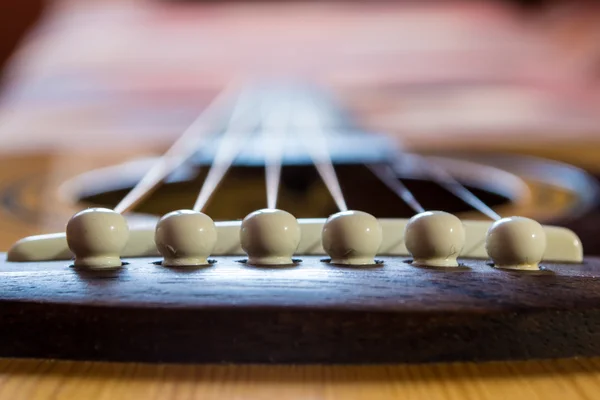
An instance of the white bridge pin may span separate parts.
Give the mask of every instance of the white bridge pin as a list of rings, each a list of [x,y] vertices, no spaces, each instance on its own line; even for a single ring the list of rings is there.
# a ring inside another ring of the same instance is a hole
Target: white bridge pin
[[[379,223],[375,217],[365,212],[359,211],[343,211],[332,215],[328,218],[323,227],[322,236],[322,244],[324,249],[331,258],[331,264],[350,265],[370,265],[375,264],[375,257],[381,245],[383,237],[382,229]]]
[[[543,227],[537,222],[531,219],[523,217],[511,217],[498,220],[489,228],[486,238],[486,249],[493,262],[495,267],[507,269],[530,270],[539,270],[539,263],[542,259],[546,248],[546,236]]]
[[[248,263],[254,265],[288,265],[293,263],[292,258],[297,249],[300,242],[301,232],[297,219],[291,214],[285,211],[277,209],[262,209],[251,213],[245,217],[241,224],[240,237],[241,246],[248,256]]]
[[[464,246],[465,240],[465,232],[464,227],[459,218],[449,213],[440,211],[427,211],[415,215],[408,222],[405,228],[404,237],[406,247],[408,251],[412,256],[414,265],[439,267],[454,267],[458,266],[457,258],[460,254]]]
[[[163,258],[162,266],[199,266],[209,264],[208,257],[214,249],[217,242],[217,233],[215,225],[212,219],[204,213],[190,210],[177,210],[169,213],[163,216],[157,224],[155,232],[155,242],[157,247]]]
[[[77,213],[68,221],[66,229],[66,237],[69,248],[75,256],[75,266],[94,269],[113,268],[121,267],[122,263],[120,257],[122,251],[127,243],[129,236],[129,229],[126,219],[120,214],[112,210],[104,208],[90,208]]]

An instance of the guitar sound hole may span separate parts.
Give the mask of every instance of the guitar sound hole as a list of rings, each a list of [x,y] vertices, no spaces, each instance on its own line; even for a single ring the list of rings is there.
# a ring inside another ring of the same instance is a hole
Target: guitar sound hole
[[[240,219],[252,211],[266,207],[266,195],[264,173],[264,167],[232,167],[208,204],[206,212],[216,220],[231,220]],[[362,165],[337,165],[336,170],[349,208],[363,210],[380,218],[405,218],[411,216],[415,213],[394,193]],[[327,189],[312,166],[284,166],[282,174],[278,202],[278,207],[287,210],[299,218],[312,218],[325,217],[338,211]],[[161,215],[176,209],[191,208],[206,175],[207,168],[201,168],[193,179],[163,184],[155,193],[139,206],[138,211],[147,214]],[[469,206],[434,182],[420,179],[403,179],[403,183],[409,188],[425,209],[440,210],[456,213],[472,210]],[[95,192],[89,191],[81,198],[82,202],[112,208],[121,200],[130,189],[121,183],[114,186],[121,189],[110,190],[110,188]],[[474,194],[491,207],[507,203],[509,199],[496,193],[470,187]]]

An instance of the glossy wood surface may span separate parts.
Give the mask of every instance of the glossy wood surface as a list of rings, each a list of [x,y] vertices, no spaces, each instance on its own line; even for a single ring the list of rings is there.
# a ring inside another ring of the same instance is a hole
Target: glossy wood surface
[[[237,256],[215,256],[213,265],[204,267],[168,268],[157,265],[157,258],[126,258],[124,268],[105,271],[90,271],[73,267],[71,261],[0,263],[0,277],[4,290],[0,295],[0,319],[6,329],[0,333],[0,355],[9,356],[124,361],[170,362],[301,363],[357,363],[471,361],[544,359],[571,356],[600,356],[600,259],[589,257],[581,264],[544,263],[542,271],[509,271],[493,268],[483,260],[461,259],[461,266],[454,268],[430,268],[413,266],[403,257],[378,257],[379,264],[365,268],[333,266],[321,256],[300,256],[294,265],[271,268],[248,265]]]

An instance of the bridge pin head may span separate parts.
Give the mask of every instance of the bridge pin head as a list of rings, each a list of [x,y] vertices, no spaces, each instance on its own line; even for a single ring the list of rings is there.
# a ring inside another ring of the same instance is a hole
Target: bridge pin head
[[[162,265],[167,266],[196,266],[208,264],[208,256],[212,253],[217,242],[217,233],[215,225],[212,219],[204,213],[190,210],[177,210],[169,213],[163,216],[157,224],[155,232],[155,241],[157,248],[163,257]]]
[[[77,213],[68,221],[66,229],[67,244],[75,256],[75,265],[95,269],[120,267],[122,263],[120,259],[120,255],[126,244],[129,237],[128,223],[122,215],[112,210],[104,208],[90,208]]]
[[[413,264],[425,266],[452,267],[458,266],[457,258],[461,252],[465,242],[465,231],[462,223],[459,218],[449,213],[438,211],[426,211],[418,214],[412,217],[408,222],[405,228],[404,237],[406,247],[413,258]]]
[[[344,211],[332,215],[328,218],[323,227],[322,236],[322,244],[324,249],[331,258],[331,263],[345,265],[368,265],[375,264],[374,256],[375,257],[381,245],[383,237],[382,229],[377,219],[373,216],[365,212],[359,211]]]
[[[300,227],[296,218],[291,214],[285,211],[276,209],[262,209],[251,213],[245,217],[241,224],[240,237],[241,246],[248,256],[248,263],[255,265],[288,265],[293,263],[292,258],[299,244],[301,236]]]
[[[486,249],[495,266],[499,268],[511,269],[534,270],[540,269],[538,263],[542,260],[546,247],[546,236],[543,227],[537,222],[531,219],[523,217],[511,217],[498,220],[492,225],[488,231],[486,239]]]

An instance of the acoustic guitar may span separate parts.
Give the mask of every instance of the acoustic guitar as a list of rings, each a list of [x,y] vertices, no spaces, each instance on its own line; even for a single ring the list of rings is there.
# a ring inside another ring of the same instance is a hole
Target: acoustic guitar
[[[222,96],[220,81],[204,94],[207,99],[218,98],[197,109],[200,116],[163,156],[146,156],[152,145],[131,146],[131,137],[96,150],[86,146],[3,157],[3,233],[11,243],[0,273],[4,284],[1,312],[6,325],[0,345],[0,356],[12,357],[164,363],[260,363],[273,364],[405,363],[549,359],[597,355],[598,283],[594,223],[598,187],[593,174],[565,163],[527,156],[501,154],[463,145],[460,154],[449,145],[403,148],[392,128],[374,134],[372,120],[381,110],[364,109],[363,99],[386,98],[385,91],[351,93],[342,87],[312,79],[293,81],[266,79],[236,84]],[[341,376],[332,379],[334,395],[352,388],[348,374],[357,374],[361,392],[387,372],[392,379],[356,396],[371,397],[399,389],[392,382],[401,377],[440,375],[435,382],[417,380],[402,391],[450,397],[469,367],[304,367],[309,376],[321,368]],[[534,367],[529,380],[542,365],[572,373],[594,371],[594,360],[582,363],[567,361],[551,364],[512,364],[511,374]],[[212,372],[240,371],[240,367],[174,367],[166,376],[182,371],[187,382]],[[295,366],[251,369],[249,379],[293,378]],[[536,135],[529,134],[538,156],[557,151],[555,146],[544,147]],[[498,364],[467,373],[475,380],[490,381],[485,371],[496,371]],[[250,394],[273,396],[270,381],[250,390]],[[572,144],[578,155],[593,154],[596,149],[581,142]],[[307,396],[325,397],[316,386],[307,385]],[[31,237],[38,225],[56,233]],[[14,136],[20,121],[14,119],[6,131]],[[157,371],[149,366],[132,373],[143,386],[140,371]],[[585,395],[590,388],[577,386],[576,394]],[[236,374],[233,391],[243,390]],[[28,364],[13,362],[16,373]],[[132,387],[136,393],[162,395]],[[93,378],[101,367],[90,364]],[[55,364],[77,370],[79,364]],[[450,376],[457,381],[443,390]],[[303,396],[289,385],[290,395]],[[111,369],[109,380],[119,379]],[[516,143],[523,153],[528,145]]]

